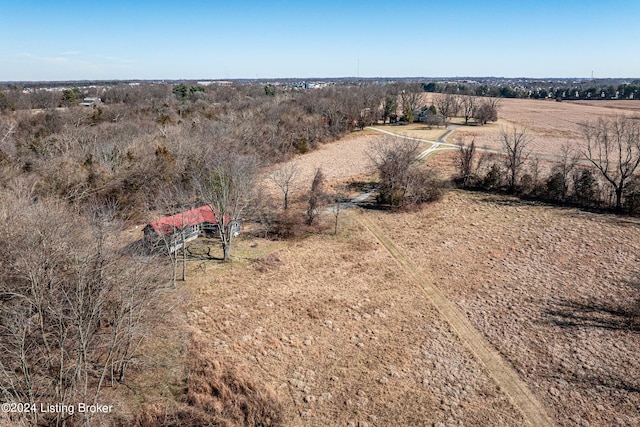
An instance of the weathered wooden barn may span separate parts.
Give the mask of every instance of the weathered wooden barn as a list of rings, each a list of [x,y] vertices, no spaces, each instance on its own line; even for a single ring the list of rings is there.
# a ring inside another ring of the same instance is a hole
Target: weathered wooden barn
[[[151,222],[143,228],[145,244],[149,247],[168,251],[172,253],[183,247],[186,243],[195,239],[202,235],[216,235],[218,231],[217,216],[209,205],[205,205],[194,209],[168,216],[163,217]],[[239,223],[235,221],[232,226],[234,236],[238,235],[240,231]],[[225,217],[225,224],[232,220],[230,217]]]

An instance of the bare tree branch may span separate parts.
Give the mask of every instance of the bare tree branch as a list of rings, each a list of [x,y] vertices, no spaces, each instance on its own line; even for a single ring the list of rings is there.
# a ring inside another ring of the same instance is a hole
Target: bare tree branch
[[[640,124],[638,118],[619,117],[612,120],[599,119],[596,123],[586,123],[582,124],[583,133],[585,138],[585,146],[582,151],[583,156],[599,171],[601,175],[611,186],[615,193],[615,206],[618,210],[622,209],[625,186],[640,164]]]
[[[509,173],[509,190],[514,191],[523,165],[527,160],[530,154],[528,147],[532,140],[526,132],[526,128],[520,130],[514,125],[511,131],[503,128],[499,137],[506,152],[506,166]]]
[[[269,176],[271,180],[283,193],[283,210],[287,211],[289,202],[289,194],[292,189],[294,181],[297,175],[296,161],[293,162],[285,163],[275,170]]]

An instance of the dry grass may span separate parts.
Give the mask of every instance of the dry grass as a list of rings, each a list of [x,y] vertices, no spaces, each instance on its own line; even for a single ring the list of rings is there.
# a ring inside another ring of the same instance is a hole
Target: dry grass
[[[451,192],[443,200],[416,214],[376,215],[377,222],[406,254],[411,254],[424,273],[453,301],[516,369],[561,425],[638,425],[640,421],[637,409],[640,404],[640,365],[636,356],[640,351],[637,265],[640,246],[640,221],[531,204],[500,196]]]
[[[202,347],[192,347],[203,357],[192,356],[203,368],[193,367],[199,382],[192,401],[198,405],[221,409],[211,393],[211,384],[230,383],[222,373],[228,360],[245,367],[236,373],[247,386],[238,395],[223,391],[231,402],[240,402],[248,396],[260,396],[258,407],[281,404],[284,423],[292,426],[361,425],[488,425],[520,426],[524,420],[473,354],[469,353],[424,293],[405,275],[396,262],[352,216],[367,214],[420,270],[423,277],[444,292],[515,369],[560,425],[640,425],[640,379],[638,322],[633,315],[638,291],[633,287],[640,248],[640,227],[637,222],[614,217],[528,204],[510,198],[453,191],[423,211],[391,214],[380,212],[344,212],[338,236],[321,233],[287,243],[243,238],[236,241],[236,262],[224,265],[214,261],[190,263],[189,280],[180,290],[177,330],[194,330]],[[501,110],[502,122],[484,127],[463,127],[455,132],[463,136],[475,131],[488,141],[510,122],[528,126],[536,137],[535,151],[551,153],[564,138],[576,142],[578,119],[586,114],[616,114],[619,107],[538,101],[504,100]],[[298,158],[300,189],[309,185],[316,167],[322,167],[332,183],[369,177],[370,169],[366,152],[377,135],[361,133]],[[158,373],[176,377],[177,367],[164,366],[171,360],[181,367],[175,338]],[[448,171],[453,169],[454,153],[445,153],[430,160],[430,164]],[[176,396],[176,380],[156,379],[155,383],[171,396]],[[165,414],[167,399],[148,400],[152,413]],[[162,355],[162,341],[154,346]],[[536,120],[549,120],[546,128]]]
[[[229,268],[208,267],[206,273],[195,268],[188,286],[194,297],[185,309],[192,326],[200,330],[213,344],[212,358],[219,359],[230,357],[248,364],[254,374],[273,388],[283,403],[290,425],[303,426],[345,425],[363,423],[374,425],[428,425],[449,420],[460,420],[467,425],[482,425],[488,417],[497,425],[519,425],[523,420],[458,340],[455,335],[422,293],[399,272],[395,262],[377,243],[376,239],[346,216],[342,233],[337,236],[318,235],[296,242],[249,266],[233,265]]]
[[[626,114],[630,111],[635,112],[640,112],[640,100],[631,101],[627,100],[616,100],[596,101],[592,101],[583,100],[579,101],[569,101],[569,103],[592,106],[602,108],[615,109],[622,110],[620,114]]]
[[[637,114],[640,109],[640,101],[610,101],[558,102],[546,100],[501,99],[499,109],[500,120],[496,123],[490,123],[484,126],[465,126],[458,128],[449,140],[469,143],[471,139],[476,138],[476,143],[489,148],[500,149],[501,145],[497,138],[502,128],[510,129],[515,125],[519,128],[525,128],[533,140],[531,147],[534,153],[549,155],[558,155],[561,146],[565,143],[578,147],[582,142],[582,133],[580,124],[586,121],[592,121],[601,118],[612,118],[618,115],[626,115]]]
[[[141,427],[196,426],[210,425],[230,427],[250,426],[273,427],[283,425],[282,408],[273,391],[265,387],[254,374],[234,361],[217,357],[211,353],[211,345],[208,338],[196,333],[192,337],[185,355],[187,376],[183,394],[177,404],[171,406],[147,405],[139,416],[136,424]]]
[[[249,367],[251,374],[274,390],[283,407],[287,426],[351,425],[428,425],[451,422],[473,425],[521,425],[523,419],[489,377],[483,366],[463,347],[456,336],[425,295],[371,235],[353,219],[364,214],[377,223],[427,279],[445,293],[515,369],[560,425],[638,425],[640,369],[635,356],[640,350],[637,318],[632,317],[638,290],[626,284],[634,277],[640,243],[640,223],[609,216],[527,204],[511,198],[453,191],[441,201],[414,213],[350,212],[344,216],[341,235],[316,235],[283,246],[258,261],[224,266],[209,263],[205,269],[194,268],[186,288],[193,297],[183,308],[188,321],[212,346],[208,354],[212,360],[234,359]]]
[[[372,142],[382,138],[380,134],[374,131],[367,130],[362,132],[356,132],[341,140],[321,146],[316,150],[304,155],[300,155],[290,161],[296,163],[296,175],[292,187],[292,193],[299,193],[310,188],[316,169],[321,168],[324,174],[328,186],[341,182],[368,179],[373,170],[368,154]],[[277,198],[282,196],[282,192],[267,178],[270,171],[266,170],[261,181],[265,193]]]
[[[388,131],[400,135],[407,136],[407,137],[434,141],[438,139],[441,135],[445,133],[446,129],[442,127],[429,129],[427,125],[419,123],[408,124],[399,126],[391,125],[377,125],[376,128]]]

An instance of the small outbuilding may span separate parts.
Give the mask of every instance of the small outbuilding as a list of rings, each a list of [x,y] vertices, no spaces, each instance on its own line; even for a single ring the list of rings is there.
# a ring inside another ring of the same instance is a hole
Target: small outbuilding
[[[186,243],[195,239],[202,235],[216,235],[218,229],[217,216],[209,205],[205,205],[194,209],[168,216],[163,217],[151,222],[143,228],[144,236],[144,240],[148,247],[153,248],[158,248],[172,253],[183,247]],[[233,235],[237,236],[240,231],[239,223],[235,220],[233,224]],[[224,223],[231,221],[230,217],[225,217]]]

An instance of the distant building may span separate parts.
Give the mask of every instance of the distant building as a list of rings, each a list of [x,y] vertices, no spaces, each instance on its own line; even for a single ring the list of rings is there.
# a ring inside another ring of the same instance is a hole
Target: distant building
[[[91,106],[103,104],[100,98],[98,97],[85,97],[80,105],[85,106]]]

